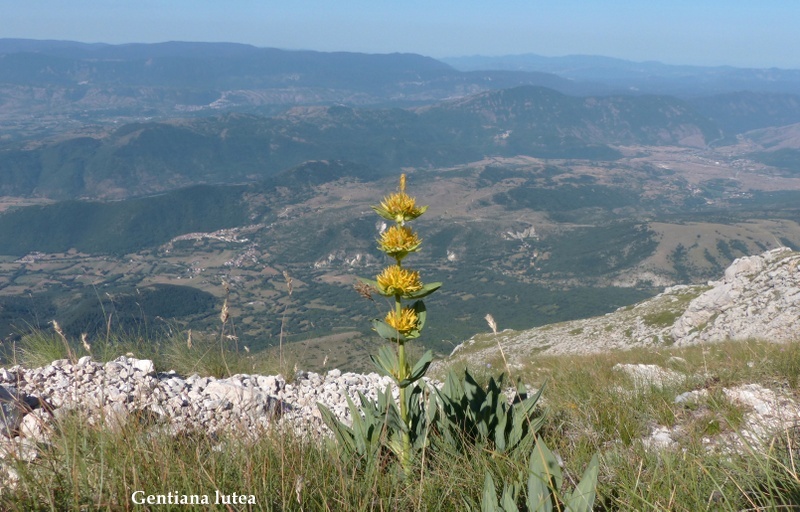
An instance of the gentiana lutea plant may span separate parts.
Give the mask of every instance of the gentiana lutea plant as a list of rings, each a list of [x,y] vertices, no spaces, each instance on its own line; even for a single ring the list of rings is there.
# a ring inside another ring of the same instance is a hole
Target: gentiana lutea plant
[[[406,193],[406,177],[404,173],[400,178],[398,191],[384,198],[380,205],[372,207],[378,215],[394,224],[384,231],[378,240],[378,248],[393,260],[395,264],[385,267],[375,280],[361,279],[383,296],[394,300],[394,306],[383,319],[377,319],[372,322],[373,329],[383,338],[396,346],[396,351],[386,345],[381,348],[377,357],[370,357],[380,372],[391,377],[399,388],[400,418],[406,427],[403,433],[399,456],[403,467],[410,468],[412,453],[410,428],[409,403],[406,396],[407,388],[423,377],[433,358],[432,352],[428,351],[412,366],[407,359],[406,342],[419,337],[424,326],[426,317],[426,308],[422,299],[439,289],[442,283],[422,284],[419,272],[403,266],[404,259],[410,254],[416,252],[421,245],[420,237],[406,224],[421,216],[427,210],[427,206],[416,206],[416,200]],[[413,301],[409,306],[407,301]]]
[[[406,193],[406,176],[401,174],[398,191],[385,197],[379,205],[372,207],[379,216],[393,223],[378,238],[378,248],[394,261],[372,279],[361,279],[372,291],[390,299],[391,308],[384,318],[372,320],[372,328],[388,342],[379,349],[377,356],[370,356],[379,372],[392,378],[399,391],[399,411],[395,411],[395,407],[389,390],[382,394],[381,404],[373,404],[362,395],[362,410],[350,403],[353,427],[348,427],[335,419],[328,410],[320,406],[323,417],[345,449],[352,454],[371,459],[379,448],[378,438],[388,429],[387,446],[398,458],[405,472],[410,472],[414,454],[425,437],[422,432],[426,429],[425,411],[421,410],[421,389],[413,385],[424,376],[434,356],[430,350],[412,365],[408,358],[405,344],[420,336],[426,320],[426,308],[422,299],[440,288],[441,283],[423,284],[419,272],[404,266],[404,260],[421,247],[421,239],[408,224],[426,212],[428,206],[417,206],[416,201]],[[374,411],[363,418],[360,414],[366,410]]]
[[[387,341],[371,359],[380,372],[391,377],[399,392],[399,401],[393,399],[391,385],[378,393],[375,402],[359,393],[360,407],[347,397],[352,423],[351,427],[340,421],[324,405],[318,404],[323,419],[333,432],[344,456],[374,468],[390,453],[397,458],[406,477],[410,476],[416,456],[428,446],[444,452],[465,453],[474,445],[495,455],[514,458],[532,451],[525,505],[528,510],[554,510],[564,503],[569,511],[590,511],[593,503],[597,472],[597,458],[593,459],[587,474],[571,495],[562,493],[560,473],[548,449],[536,435],[545,418],[537,416],[537,405],[542,389],[529,398],[521,382],[517,388],[517,400],[509,405],[502,390],[502,375],[498,381],[491,379],[485,390],[465,370],[463,382],[451,369],[442,390],[435,389],[427,400],[425,387],[418,384],[430,365],[433,356],[430,350],[413,364],[407,359],[406,344],[420,336],[425,323],[426,311],[423,299],[440,288],[441,283],[423,284],[419,272],[405,266],[405,258],[419,249],[422,240],[407,224],[426,212],[405,192],[406,178],[402,175],[398,192],[388,196],[374,209],[381,217],[394,223],[378,238],[378,248],[394,260],[373,279],[361,279],[365,295],[379,294],[390,299],[391,308],[384,318],[372,320],[373,329]],[[489,511],[516,510],[523,495],[517,482],[505,483],[501,503],[497,502],[494,481],[487,472],[481,508]]]

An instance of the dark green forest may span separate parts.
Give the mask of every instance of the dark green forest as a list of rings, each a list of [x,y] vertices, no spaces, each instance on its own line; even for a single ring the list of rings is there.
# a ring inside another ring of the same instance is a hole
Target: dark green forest
[[[19,209],[0,215],[0,254],[22,256],[34,251],[56,253],[74,249],[84,253],[121,255],[160,245],[179,235],[194,232],[208,232],[246,224],[246,206],[241,202],[245,187],[214,187],[201,185],[154,196],[115,202],[66,201],[43,206],[33,206]]]

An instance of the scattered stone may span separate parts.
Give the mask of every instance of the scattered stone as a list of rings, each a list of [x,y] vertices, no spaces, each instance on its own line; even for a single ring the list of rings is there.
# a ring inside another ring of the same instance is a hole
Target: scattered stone
[[[50,421],[52,417],[45,409],[37,409],[28,414],[23,417],[19,430],[20,436],[39,442],[46,442],[51,432]]]
[[[26,462],[33,462],[38,456],[38,449],[35,441],[25,438],[17,437],[9,439],[0,437],[0,460],[16,459]]]
[[[18,367],[3,369],[0,375],[2,382],[16,382],[18,386],[0,385],[0,403],[3,407],[7,437],[19,435],[23,438],[45,442],[51,430],[51,425],[74,412],[84,415],[90,423],[119,431],[132,421],[163,428],[175,434],[199,429],[213,435],[226,429],[256,436],[269,426],[283,426],[294,429],[298,434],[317,436],[330,434],[318,412],[317,403],[323,403],[342,420],[349,421],[348,397],[358,402],[358,393],[375,399],[377,389],[385,390],[392,380],[375,374],[363,375],[332,370],[326,374],[299,371],[290,385],[280,376],[237,375],[224,379],[194,375],[183,377],[174,372],[156,373],[153,361],[123,356],[106,363],[95,362],[87,355],[74,365],[65,360],[55,361],[43,368],[29,369]],[[40,401],[34,395],[47,402],[47,408],[33,415],[29,414]]]
[[[703,437],[701,441],[706,450],[712,452],[747,454],[766,449],[776,436],[780,436],[784,432],[796,429],[800,423],[800,405],[785,393],[773,391],[758,384],[745,384],[730,388],[722,388],[722,392],[726,399],[744,409],[744,415],[740,424],[733,430],[728,430],[714,436]],[[642,442],[648,448],[674,447],[667,441],[681,439],[683,426],[677,425],[670,428],[659,426]],[[700,403],[704,399],[708,398],[710,393],[707,389],[700,389],[679,394],[675,399],[676,404]],[[705,408],[706,414],[710,410]]]
[[[674,404],[689,404],[698,402],[702,398],[707,397],[709,393],[707,389],[703,389],[699,390],[695,390],[682,393],[677,396],[674,400]]]
[[[672,432],[666,427],[662,426],[658,426],[653,429],[650,435],[642,441],[645,448],[649,449],[660,450],[671,449],[677,447],[678,443],[672,438]]]
[[[134,369],[139,371],[145,374],[151,374],[155,373],[155,368],[154,363],[150,360],[144,360],[130,359],[129,361]]]
[[[747,444],[758,447],[768,443],[775,434],[797,427],[800,422],[800,407],[792,398],[756,384],[746,384],[731,388],[722,389],[725,395],[731,402],[744,406],[747,410],[740,433],[742,438],[735,440],[740,445]]]
[[[0,434],[11,438],[19,429],[24,415],[39,406],[39,399],[19,392],[14,386],[4,386],[0,385]]]

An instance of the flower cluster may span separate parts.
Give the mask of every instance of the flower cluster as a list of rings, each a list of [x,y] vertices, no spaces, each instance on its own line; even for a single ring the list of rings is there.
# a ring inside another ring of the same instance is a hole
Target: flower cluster
[[[409,254],[417,251],[421,244],[421,239],[406,223],[417,218],[427,210],[427,206],[417,206],[415,199],[405,193],[406,176],[401,174],[399,191],[385,197],[379,206],[372,207],[380,216],[395,223],[383,232],[377,240],[379,249],[395,260],[395,264],[387,267],[378,275],[376,281],[361,279],[381,295],[395,299],[395,308],[382,320],[376,320],[373,324],[377,332],[385,338],[398,343],[417,337],[424,323],[425,317],[424,305],[420,299],[439,288],[440,283],[425,285],[421,281],[419,272],[401,267],[403,260]],[[417,300],[410,306],[402,307],[401,300]]]
[[[427,210],[428,206],[417,207],[415,199],[409,196],[405,192],[405,175],[401,175],[399,191],[384,198],[380,205],[371,207],[384,219],[397,222],[401,226],[407,222],[415,219],[421,215]]]
[[[377,287],[379,292],[385,296],[407,296],[422,289],[422,285],[418,272],[402,268],[398,265],[393,265],[384,269],[382,273],[377,276]]]
[[[419,318],[415,310],[409,307],[404,307],[400,312],[392,311],[387,314],[385,318],[386,323],[400,333],[406,335],[413,331],[418,329]]]
[[[416,234],[410,228],[405,226],[395,225],[384,231],[379,240],[379,249],[388,255],[400,261],[411,252],[415,252],[421,244],[421,241]]]

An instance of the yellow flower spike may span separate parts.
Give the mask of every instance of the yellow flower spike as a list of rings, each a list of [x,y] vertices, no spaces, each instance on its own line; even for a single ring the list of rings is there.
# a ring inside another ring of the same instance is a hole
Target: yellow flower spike
[[[384,231],[379,240],[379,249],[386,253],[386,254],[399,260],[403,258],[409,253],[416,251],[421,243],[421,241],[416,234],[408,227],[396,225]]]
[[[416,329],[419,321],[417,314],[413,308],[408,307],[404,307],[398,316],[397,311],[392,311],[387,314],[384,322],[396,330],[400,334],[405,336]]]
[[[397,265],[386,267],[381,274],[377,276],[378,291],[385,296],[404,296],[418,291],[422,289],[419,273],[415,271],[404,269]]]

